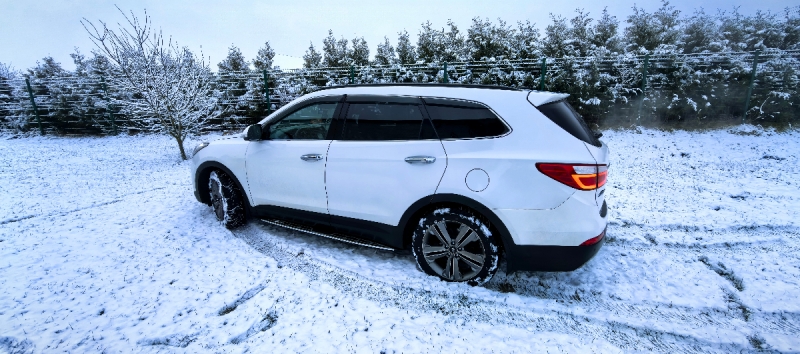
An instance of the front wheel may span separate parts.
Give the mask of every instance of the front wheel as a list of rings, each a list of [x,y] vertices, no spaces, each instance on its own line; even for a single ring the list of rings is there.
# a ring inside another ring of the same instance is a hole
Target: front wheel
[[[226,228],[232,229],[242,225],[245,223],[244,205],[240,190],[229,176],[223,172],[214,170],[210,173],[208,185],[212,207],[216,217]]]
[[[426,273],[450,282],[465,282],[471,285],[480,285],[490,280],[498,269],[499,251],[496,236],[492,234],[488,224],[482,217],[467,208],[442,207],[434,210],[421,218],[414,233],[412,241],[412,249],[419,267]]]

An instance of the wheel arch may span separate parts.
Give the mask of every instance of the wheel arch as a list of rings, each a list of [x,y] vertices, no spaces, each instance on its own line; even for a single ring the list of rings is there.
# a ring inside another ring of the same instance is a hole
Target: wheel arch
[[[402,234],[404,247],[410,247],[413,228],[415,226],[414,222],[428,212],[438,207],[451,206],[461,206],[466,207],[476,212],[485,217],[489,221],[491,230],[499,234],[500,247],[502,248],[506,245],[514,245],[512,238],[508,229],[496,214],[490,209],[474,199],[462,195],[454,194],[434,194],[420,199],[411,205],[402,216],[399,224]]]
[[[208,190],[208,185],[211,171],[220,170],[229,176],[234,182],[241,193],[241,196],[245,205],[245,210],[246,216],[252,215],[251,207],[246,190],[233,172],[221,163],[214,161],[205,161],[197,168],[195,176],[195,190],[197,194],[197,199],[202,203],[209,205],[211,204],[210,194]]]

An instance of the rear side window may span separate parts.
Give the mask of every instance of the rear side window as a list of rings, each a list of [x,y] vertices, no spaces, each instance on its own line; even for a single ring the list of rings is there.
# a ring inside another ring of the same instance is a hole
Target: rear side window
[[[593,133],[583,119],[565,100],[555,102],[542,105],[536,108],[543,114],[563,129],[575,137],[585,142],[595,146],[601,146],[600,141],[596,139]]]
[[[460,139],[493,137],[502,135],[508,132],[509,129],[500,118],[495,115],[491,110],[484,106],[479,104],[463,101],[443,99],[438,99],[424,98],[425,106],[440,139]]]
[[[350,103],[346,114],[341,140],[361,140],[365,141],[384,140],[416,140],[420,138],[424,120],[419,105],[413,104],[386,102],[357,102]]]

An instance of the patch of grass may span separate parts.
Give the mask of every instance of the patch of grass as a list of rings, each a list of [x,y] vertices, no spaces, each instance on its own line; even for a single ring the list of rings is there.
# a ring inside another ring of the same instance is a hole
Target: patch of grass
[[[499,285],[499,291],[502,293],[514,293],[515,291],[515,289],[512,284],[505,282],[500,284]]]

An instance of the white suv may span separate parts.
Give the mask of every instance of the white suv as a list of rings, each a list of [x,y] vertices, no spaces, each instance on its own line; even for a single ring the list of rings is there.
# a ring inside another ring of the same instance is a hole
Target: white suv
[[[604,196],[609,151],[565,100],[566,94],[470,85],[394,85],[333,87],[302,96],[246,130],[244,134],[200,144],[193,155],[193,178],[197,200],[212,206],[218,219],[229,229],[243,224],[247,218],[257,218],[272,224],[355,243],[385,249],[411,249],[422,271],[446,280],[482,284],[496,272],[501,254],[505,257],[508,272],[520,270],[564,271],[577,269],[597,253],[605,235],[607,209]]]

